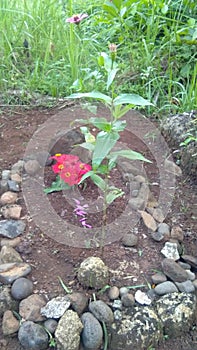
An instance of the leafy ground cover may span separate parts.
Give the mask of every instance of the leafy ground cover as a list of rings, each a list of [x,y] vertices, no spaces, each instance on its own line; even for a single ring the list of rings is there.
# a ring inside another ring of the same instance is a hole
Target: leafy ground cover
[[[54,1],[32,1],[2,0],[0,7],[0,88],[3,93],[2,104],[28,104],[31,99],[31,93],[36,92],[55,97],[64,97],[74,92],[79,92],[97,90],[105,92],[106,88],[103,75],[103,68],[99,65],[98,58],[100,52],[108,52],[108,43],[115,43],[118,47],[117,59],[121,69],[118,75],[117,94],[126,92],[139,94],[155,103],[157,108],[154,112],[158,115],[162,113],[195,109],[197,105],[196,85],[197,67],[196,55],[197,33],[197,6],[196,1],[182,0],[172,1],[156,0],[158,1],[146,0],[136,1],[130,0],[96,1],[90,0],[84,1],[64,0]],[[76,13],[89,14],[80,24],[71,24],[65,20]],[[151,105],[147,110],[147,115],[153,112]]]

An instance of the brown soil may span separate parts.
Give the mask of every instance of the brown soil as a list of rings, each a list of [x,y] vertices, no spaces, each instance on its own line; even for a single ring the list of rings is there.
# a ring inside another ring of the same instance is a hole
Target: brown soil
[[[154,270],[161,270],[162,255],[160,251],[164,244],[152,240],[143,224],[139,219],[135,228],[139,238],[137,249],[129,249],[124,247],[118,239],[113,242],[112,232],[110,238],[113,243],[105,245],[103,252],[98,248],[87,249],[68,246],[60,243],[43,232],[29,216],[21,193],[19,204],[23,207],[22,215],[27,221],[27,229],[21,240],[21,244],[17,248],[24,260],[32,265],[32,272],[30,276],[35,285],[34,292],[46,294],[49,298],[62,294],[63,290],[58,279],[59,275],[66,285],[74,291],[83,291],[91,296],[94,290],[84,290],[77,280],[76,271],[82,261],[89,256],[100,256],[112,271],[110,285],[120,286],[145,284],[147,289],[147,283],[151,281],[150,277]],[[54,109],[14,110],[5,110],[0,113],[0,159],[1,163],[0,170],[8,169],[19,160],[23,158],[28,142],[39,127],[59,111],[58,107]],[[196,189],[188,177],[184,176],[177,178],[174,197],[169,209],[165,222],[178,224],[183,228],[185,235],[183,252],[197,256],[197,210],[196,206],[197,200],[197,194]],[[147,145],[152,139],[145,143],[133,134],[132,139],[127,131],[122,133],[121,140],[134,150],[140,152],[154,163],[145,165],[146,174],[151,185],[157,182],[157,186],[152,185],[151,191],[158,200],[160,180],[159,170],[152,153]],[[127,184],[118,170],[114,169],[112,174],[114,182],[117,186],[123,188],[125,196],[116,200],[108,209],[108,222],[111,222],[122,213],[129,198],[129,193]],[[164,340],[157,349],[162,350],[172,349],[179,350],[197,350],[197,331],[194,326],[191,332],[178,339]],[[69,220],[72,224],[80,226],[77,219],[73,213],[73,207],[68,205],[66,212],[63,194],[59,192],[48,195],[51,204],[56,212],[64,220]],[[99,194],[88,180],[86,189],[79,191],[87,201],[97,199]],[[4,339],[0,331],[0,345],[6,343],[6,350],[20,350],[16,337]],[[101,227],[102,213],[87,216],[87,222],[94,227]],[[49,185],[54,176],[50,168],[45,168],[45,185]],[[65,109],[67,114],[72,114],[72,110]],[[80,117],[87,112],[82,109]],[[98,296],[106,299],[105,293]],[[91,228],[87,234],[91,238]],[[139,125],[139,131],[143,127]]]

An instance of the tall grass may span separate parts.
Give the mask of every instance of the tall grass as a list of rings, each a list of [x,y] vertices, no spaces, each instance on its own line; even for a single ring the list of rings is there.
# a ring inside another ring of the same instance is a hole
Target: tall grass
[[[19,90],[25,93],[37,92],[56,97],[69,95],[71,91],[85,91],[95,89],[105,91],[105,86],[103,82],[102,71],[97,62],[98,52],[107,51],[109,42],[115,42],[118,46],[118,57],[121,68],[118,79],[117,93],[124,92],[136,92],[156,103],[158,112],[159,113],[189,110],[197,108],[197,67],[196,63],[197,27],[197,5],[195,0],[171,0],[167,1],[159,0],[113,0],[112,2],[99,0],[33,0],[1,0],[0,5],[0,88],[5,100],[15,90]],[[78,26],[66,23],[66,19],[75,13],[88,13],[89,17]],[[147,112],[151,113],[152,109]]]

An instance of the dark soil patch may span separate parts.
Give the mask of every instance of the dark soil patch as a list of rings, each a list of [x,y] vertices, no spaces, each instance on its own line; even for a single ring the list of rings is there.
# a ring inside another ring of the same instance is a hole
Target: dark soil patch
[[[21,193],[19,204],[23,207],[22,215],[27,221],[27,229],[21,240],[21,244],[17,248],[24,260],[31,264],[32,270],[30,277],[35,285],[34,292],[46,294],[50,298],[63,292],[57,277],[60,276],[66,285],[76,291],[84,291],[76,277],[76,271],[82,261],[89,256],[101,256],[101,249],[89,249],[72,247],[61,244],[47,235],[36,226],[36,220],[32,220],[29,216]],[[102,258],[112,271],[110,284],[119,286],[145,284],[147,290],[147,282],[151,282],[150,277],[154,270],[161,270],[162,255],[160,251],[164,243],[157,243],[152,240],[144,225],[140,220],[135,228],[139,238],[138,249],[124,248],[119,240],[104,247]],[[13,164],[23,157],[28,142],[37,129],[53,115],[60,111],[57,109],[29,110],[2,111],[0,118],[0,159],[1,163],[0,170],[10,169]],[[165,221],[171,225],[175,223],[180,225],[185,232],[184,249],[185,253],[197,256],[197,210],[196,206],[197,200],[196,189],[189,179],[183,176],[177,180],[175,194],[167,217]],[[145,165],[145,170],[149,180],[152,192],[157,200],[159,194],[159,187],[160,183],[159,172],[154,156],[147,146],[147,143],[125,131],[121,140],[134,150],[140,152],[154,163]],[[113,179],[116,185],[125,191],[125,196],[116,200],[108,210],[108,219],[110,223],[122,213],[129,198],[129,190],[128,185],[118,170],[114,169],[113,174]],[[187,335],[177,339],[166,340],[157,348],[161,350],[173,349],[177,350],[197,350],[197,332],[195,328]],[[63,193],[50,193],[49,198],[56,212],[62,219],[69,220],[75,225],[79,224],[73,212],[73,207],[68,205],[65,212]],[[99,193],[88,180],[86,190],[81,192],[87,201],[98,199]],[[0,344],[7,341],[6,350],[21,349],[16,338],[4,339],[0,331]],[[101,227],[102,213],[97,215],[89,215],[86,220],[94,227]],[[49,185],[55,177],[50,168],[45,168],[45,184]],[[84,290],[90,297],[94,291]],[[99,296],[105,300],[107,295],[103,294]],[[91,230],[87,232],[91,239]],[[147,142],[155,142],[152,138]],[[86,114],[85,110],[80,112]]]

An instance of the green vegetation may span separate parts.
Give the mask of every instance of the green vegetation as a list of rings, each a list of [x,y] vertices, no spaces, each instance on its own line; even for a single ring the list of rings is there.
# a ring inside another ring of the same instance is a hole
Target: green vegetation
[[[117,60],[121,70],[117,74],[118,89],[115,93],[136,93],[156,104],[158,114],[169,112],[184,111],[197,108],[197,55],[196,51],[197,39],[197,5],[196,0],[143,0],[139,1],[129,0],[98,1],[92,0],[1,0],[0,9],[0,88],[4,104],[28,103],[28,99],[31,94],[36,92],[53,97],[65,97],[72,93],[96,90],[106,94],[106,86],[104,82],[104,70],[97,60],[102,52],[108,53],[109,42],[118,45]],[[67,23],[66,19],[77,13],[85,13],[89,15],[79,25]],[[20,95],[20,100],[13,99],[13,91],[18,91]],[[146,110],[148,114],[156,111],[149,105]]]

